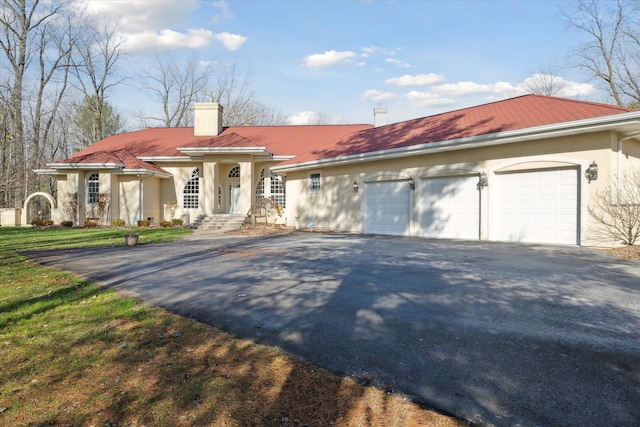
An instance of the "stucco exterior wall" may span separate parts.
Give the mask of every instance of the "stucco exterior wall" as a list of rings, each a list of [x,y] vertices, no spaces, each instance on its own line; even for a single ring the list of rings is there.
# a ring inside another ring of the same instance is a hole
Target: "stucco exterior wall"
[[[119,176],[118,188],[119,218],[125,221],[127,225],[133,225],[135,217],[140,219],[140,212],[139,181],[137,177],[133,176]]]
[[[163,209],[160,202],[160,187],[159,178],[152,177],[150,178],[143,179],[142,184],[143,210],[141,213],[140,219],[149,219],[152,223],[157,224],[163,219]]]
[[[497,209],[496,202],[495,182],[496,174],[518,170],[522,171],[552,168],[578,168],[579,215],[581,244],[589,245],[589,229],[598,226],[588,214],[588,201],[609,184],[609,178],[616,169],[618,140],[617,135],[610,131],[591,134],[451,151],[401,158],[368,162],[358,162],[348,165],[288,172],[286,178],[287,204],[287,224],[293,226],[297,216],[302,227],[313,221],[316,227],[349,232],[362,232],[364,180],[380,172],[402,173],[415,179],[414,199],[420,193],[421,177],[462,174],[471,171],[478,173],[486,171],[490,185],[482,190],[481,203],[482,239],[489,240],[493,234],[491,228],[497,226],[490,219],[493,210]],[[624,166],[637,164],[640,151],[635,141],[624,146]],[[309,192],[309,173],[322,173],[322,193]],[[588,184],[583,172],[594,161],[598,164],[599,179]],[[413,204],[411,235],[415,235],[419,207]],[[354,180],[360,185],[358,194],[353,191]]]
[[[21,222],[21,216],[22,210],[13,208],[2,208],[0,211],[0,226],[17,226],[24,225]],[[52,216],[53,218],[53,211]]]

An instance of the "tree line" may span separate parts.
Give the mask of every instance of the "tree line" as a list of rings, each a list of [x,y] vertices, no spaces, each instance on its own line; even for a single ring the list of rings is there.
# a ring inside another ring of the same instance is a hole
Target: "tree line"
[[[123,85],[139,85],[145,90],[151,102],[160,106],[159,112],[139,111],[134,113],[140,126],[191,126],[193,119],[192,106],[195,101],[213,101],[225,104],[225,126],[283,124],[285,119],[277,112],[257,101],[249,86],[248,71],[236,62],[202,64],[193,59],[181,60],[174,56],[157,54],[155,64],[148,70],[136,75],[124,72],[121,65],[126,53],[126,43],[117,26],[98,16],[88,14],[82,8],[83,2],[70,0],[0,0],[0,207],[20,207],[24,199],[33,191],[46,191],[55,194],[55,178],[36,174],[32,171],[47,164],[70,156],[81,149],[107,136],[128,130],[126,121],[108,100],[114,88]]]
[[[55,194],[55,178],[36,174],[32,171],[54,161],[68,157],[79,150],[107,136],[127,130],[125,119],[108,101],[113,89],[121,85],[136,85],[147,93],[150,102],[160,107],[155,111],[135,111],[140,127],[157,126],[191,126],[193,119],[192,104],[197,101],[221,102],[225,107],[224,126],[284,124],[285,120],[280,113],[257,101],[249,85],[248,71],[235,61],[208,64],[167,54],[158,56],[152,67],[136,75],[124,72],[120,66],[126,54],[126,42],[116,26],[82,10],[82,2],[71,0],[0,0],[0,207],[20,207],[23,200],[33,191],[45,191]],[[586,35],[585,42],[567,57],[567,66],[579,69],[618,105],[640,106],[640,3],[633,0],[575,0],[566,11],[565,21],[570,27]],[[532,93],[555,95],[561,88],[561,81],[550,72],[537,74],[526,89]]]

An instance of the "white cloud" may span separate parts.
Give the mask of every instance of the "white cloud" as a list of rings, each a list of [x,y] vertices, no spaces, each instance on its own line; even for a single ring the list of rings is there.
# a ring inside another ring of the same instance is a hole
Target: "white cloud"
[[[315,54],[308,56],[304,59],[305,64],[307,67],[316,68],[327,67],[346,63],[351,62],[352,58],[356,56],[356,53],[349,51],[344,51],[340,52],[333,50],[324,52],[323,54]]]
[[[537,73],[525,79],[516,86],[524,91],[529,91],[533,88],[537,88],[543,91],[547,88],[557,91],[553,95],[561,97],[582,97],[591,95],[597,92],[597,90],[592,84],[575,82],[566,80],[562,77],[548,74]]]
[[[454,101],[450,99],[441,97],[437,94],[432,92],[416,91],[410,91],[404,95],[404,98],[408,100],[411,105],[417,107],[429,107],[442,106],[449,105],[454,103]]]
[[[392,92],[384,92],[372,89],[371,89],[364,92],[361,96],[361,100],[372,100],[376,102],[385,102],[397,100],[399,97],[398,95]]]
[[[155,2],[151,5],[147,0],[131,0],[126,2],[126,7],[122,2],[109,0],[85,0],[80,7],[84,7],[89,14],[97,15],[108,21],[120,24],[122,31],[129,33],[157,32],[162,29],[178,26],[182,23],[186,23],[189,14],[198,8],[198,0],[185,0],[177,2]]]
[[[226,48],[231,51],[236,51],[247,41],[247,37],[242,36],[237,34],[233,34],[226,32],[215,34],[214,33],[213,38],[223,43]]]
[[[311,111],[301,111],[303,112],[298,112],[294,115],[290,116],[286,118],[286,123],[289,125],[305,125],[314,124],[318,123],[320,117],[318,113]]]
[[[231,19],[236,16],[230,10],[228,2],[225,0],[222,1],[215,1],[211,3],[213,7],[218,10],[214,15],[212,22],[216,23],[222,20]]]
[[[385,60],[385,62],[390,63],[402,68],[411,68],[411,65],[408,63],[404,61],[398,60],[394,58],[389,58]]]
[[[433,73],[429,73],[425,74],[411,75],[407,74],[400,77],[392,78],[385,81],[385,84],[398,87],[425,86],[429,86],[444,82],[445,80],[445,76]]]
[[[101,0],[85,0],[79,7],[83,8],[88,13],[95,16],[108,23],[116,24],[127,42],[126,49],[131,52],[148,52],[177,49],[198,49],[209,45],[213,39],[221,42],[226,49],[233,51],[238,50],[248,38],[239,35],[225,32],[215,34],[206,28],[189,28],[189,14],[196,10],[199,2],[195,0],[189,0],[162,2],[155,2],[151,8],[149,1],[133,0],[127,2],[126,7],[120,2]],[[213,16],[211,20],[227,19],[233,17],[226,1],[219,1],[212,4],[219,12]]]
[[[367,56],[374,53],[379,53],[392,56],[396,54],[393,50],[380,47],[376,46],[367,46],[360,49],[364,52],[363,56]]]
[[[146,32],[134,34],[127,36],[127,50],[131,52],[136,52],[158,50],[189,49],[196,49],[204,47],[210,43],[210,39],[214,36],[211,31],[200,29],[194,29],[190,30],[186,33],[182,33],[175,31],[166,29],[162,30],[158,33],[150,32]]]
[[[512,96],[525,93],[523,90],[507,82],[500,82],[489,84],[481,84],[473,82],[459,82],[456,83],[433,86],[432,90],[437,93],[452,96],[477,95],[480,94],[500,94],[506,96]]]

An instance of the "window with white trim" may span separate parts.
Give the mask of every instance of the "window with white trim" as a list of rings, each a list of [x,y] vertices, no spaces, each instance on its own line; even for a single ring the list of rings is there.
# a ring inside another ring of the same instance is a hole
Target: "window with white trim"
[[[92,173],[87,180],[87,204],[94,204],[98,202],[99,196],[99,173]]]
[[[183,208],[188,209],[195,209],[199,208],[199,203],[200,177],[199,168],[197,168],[192,171],[190,180],[187,181],[184,187],[183,196]]]
[[[257,203],[264,198],[270,198],[277,202],[282,208],[285,208],[286,202],[285,187],[282,180],[282,177],[275,175],[265,176],[265,168],[261,172],[259,180],[256,189],[256,201]]]
[[[318,193],[322,192],[322,186],[321,173],[319,172],[309,173],[309,181],[308,186],[309,192],[314,193]]]
[[[270,188],[271,198],[279,204],[283,208],[287,207],[286,206],[285,186],[283,184],[282,177],[280,176],[272,175],[270,178]]]

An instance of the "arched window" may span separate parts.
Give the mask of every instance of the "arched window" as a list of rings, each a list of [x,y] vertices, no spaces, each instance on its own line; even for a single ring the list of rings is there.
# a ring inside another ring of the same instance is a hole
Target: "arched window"
[[[235,166],[229,171],[228,178],[239,178],[240,176],[240,168],[239,166]]]
[[[281,177],[276,175],[265,176],[265,168],[261,172],[259,180],[256,189],[256,202],[260,202],[261,199],[266,198],[271,198],[284,208],[286,203],[285,190]]]
[[[200,176],[199,169],[197,168],[192,171],[191,175],[191,179],[187,181],[184,187],[183,196],[183,208],[188,209],[195,209],[199,208],[199,199],[200,181],[199,183]]]
[[[98,202],[99,196],[99,173],[92,173],[87,179],[87,204],[94,204]]]

